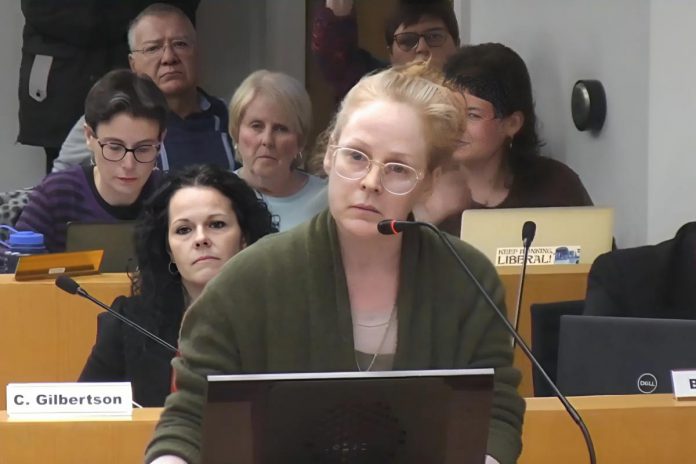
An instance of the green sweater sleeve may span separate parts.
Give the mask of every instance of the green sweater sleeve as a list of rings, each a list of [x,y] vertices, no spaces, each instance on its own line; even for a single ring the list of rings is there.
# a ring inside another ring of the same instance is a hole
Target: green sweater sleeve
[[[460,351],[460,359],[470,358],[466,368],[480,368],[491,367],[495,368],[494,385],[494,393],[488,443],[488,453],[502,464],[514,464],[521,452],[521,434],[525,403],[517,391],[521,378],[519,371],[512,366],[513,352],[511,345],[511,337],[498,317],[485,299],[472,285],[471,291],[476,292],[475,304],[461,339]],[[469,265],[474,275],[478,277],[483,287],[500,309],[505,312],[504,288],[493,265],[476,250],[459,241],[460,253]],[[462,280],[469,279],[463,275]]]

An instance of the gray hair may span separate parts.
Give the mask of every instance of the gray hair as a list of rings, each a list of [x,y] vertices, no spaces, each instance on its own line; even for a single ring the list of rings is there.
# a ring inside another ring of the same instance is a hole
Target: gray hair
[[[127,35],[129,50],[133,51],[135,47],[135,30],[138,25],[145,17],[156,16],[160,17],[170,15],[178,16],[183,19],[190,25],[191,29],[195,35],[195,28],[189,17],[179,8],[173,5],[164,3],[154,3],[141,11],[129,24]]]

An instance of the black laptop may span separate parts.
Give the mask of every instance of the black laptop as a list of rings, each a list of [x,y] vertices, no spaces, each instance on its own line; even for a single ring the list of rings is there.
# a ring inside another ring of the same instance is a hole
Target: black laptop
[[[482,464],[485,458],[493,394],[493,369],[452,370],[241,375],[208,377],[207,401],[204,408],[202,462],[208,464],[350,463],[355,464],[389,463],[408,464]]]
[[[560,325],[557,379],[559,388],[565,395],[596,395],[658,393],[672,393],[671,369],[696,369],[696,320],[665,319],[589,316],[562,316]]]
[[[134,242],[134,235],[135,221],[121,221],[116,223],[90,223],[72,222],[68,223],[66,238],[66,251],[71,252],[75,251],[98,250],[104,250],[102,262],[99,271],[106,273],[115,273],[134,272],[137,267]]]

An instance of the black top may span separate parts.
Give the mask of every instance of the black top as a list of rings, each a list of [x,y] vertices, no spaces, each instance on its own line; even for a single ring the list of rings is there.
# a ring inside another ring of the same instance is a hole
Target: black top
[[[613,251],[599,256],[594,262],[588,276],[588,285],[584,313],[588,315],[691,319],[696,319],[696,222],[690,222],[681,227],[674,238],[658,244]]]
[[[161,407],[171,390],[171,363],[174,353],[130,327],[124,324],[109,313],[99,313],[96,342],[79,378],[79,382],[128,381],[132,383],[134,401],[144,407]],[[183,312],[183,296],[178,311],[174,310],[166,318],[143,306],[141,297],[128,297],[120,296],[115,299],[112,305],[112,309],[145,328],[172,345],[177,346],[179,329]]]
[[[591,198],[577,174],[570,168],[561,162],[553,159],[537,155],[530,164],[520,173],[515,176],[506,198],[499,204],[493,207],[489,207],[475,202],[471,203],[470,209],[534,208],[539,207],[556,207],[593,206]],[[461,212],[445,219],[438,227],[456,236],[460,236],[461,222]]]

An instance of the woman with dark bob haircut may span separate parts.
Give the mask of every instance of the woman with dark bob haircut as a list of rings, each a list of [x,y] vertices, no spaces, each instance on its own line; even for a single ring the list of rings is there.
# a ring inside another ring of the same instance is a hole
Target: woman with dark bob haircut
[[[449,59],[444,68],[445,77],[450,87],[461,93],[466,104],[465,115],[466,125],[453,160],[456,166],[443,179],[450,189],[441,189],[439,204],[447,204],[447,219],[441,214],[422,215],[424,219],[440,223],[440,227],[456,235],[460,233],[460,218],[463,208],[506,208],[572,206],[591,206],[592,201],[577,174],[564,164],[551,158],[540,156],[541,143],[536,128],[537,122],[529,73],[523,59],[514,51],[498,42],[463,47]]]
[[[233,173],[212,165],[199,165],[172,173],[147,202],[136,229],[136,253],[139,266],[132,278],[131,297],[119,296],[112,305],[113,309],[152,332],[176,347],[182,317],[187,308],[200,294],[208,281],[217,275],[226,261],[242,249],[275,230],[265,204],[243,180]],[[80,377],[80,381],[131,381],[133,388],[133,400],[144,406],[162,406],[171,389],[171,361],[173,353],[125,325],[106,312],[99,315],[96,342]]]

